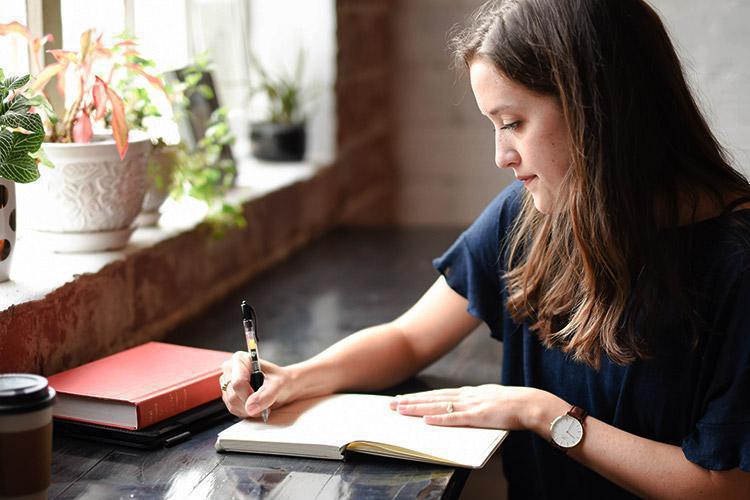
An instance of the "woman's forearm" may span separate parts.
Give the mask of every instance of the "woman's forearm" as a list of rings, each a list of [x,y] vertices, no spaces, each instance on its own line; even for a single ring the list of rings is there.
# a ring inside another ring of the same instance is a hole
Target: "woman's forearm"
[[[467,300],[451,289],[441,275],[415,305],[398,318],[388,323],[364,329],[345,338],[309,360],[287,367],[291,378],[290,390],[291,400],[347,390],[374,391],[390,387],[412,376],[451,349],[479,325],[479,321],[467,312]]]
[[[311,397],[346,390],[374,391],[390,387],[404,380],[422,368],[409,344],[396,325],[389,323],[364,329],[348,336],[312,358],[288,367],[290,374],[292,399]]]
[[[585,420],[585,436],[581,444],[568,452],[569,456],[620,486],[641,497],[658,498],[750,498],[750,474],[737,469],[730,471],[709,471],[687,460],[680,447],[643,438],[624,431],[591,417]],[[554,418],[568,411],[571,405],[551,394],[540,391],[529,425],[532,431],[549,440],[550,424]]]

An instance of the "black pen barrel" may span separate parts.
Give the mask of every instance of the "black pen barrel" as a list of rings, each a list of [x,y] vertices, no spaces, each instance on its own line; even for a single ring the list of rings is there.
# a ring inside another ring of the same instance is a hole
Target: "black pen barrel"
[[[250,384],[253,390],[256,391],[261,387],[264,381],[264,376],[262,372],[256,372],[251,374],[250,379]]]

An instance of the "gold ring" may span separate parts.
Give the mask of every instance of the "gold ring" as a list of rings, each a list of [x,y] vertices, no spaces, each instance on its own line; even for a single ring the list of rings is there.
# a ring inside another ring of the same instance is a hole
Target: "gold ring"
[[[446,409],[446,412],[449,413],[449,414],[454,412],[453,402],[448,402]]]
[[[227,380],[223,382],[222,382],[220,378],[220,387],[222,391],[226,391],[227,388],[231,382],[231,380]]]

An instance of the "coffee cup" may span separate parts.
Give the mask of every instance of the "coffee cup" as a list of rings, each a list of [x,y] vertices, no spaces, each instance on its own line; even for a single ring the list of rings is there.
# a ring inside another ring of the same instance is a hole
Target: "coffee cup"
[[[55,390],[49,386],[45,377],[31,374],[0,374],[0,499],[46,499],[51,477],[52,424],[52,407],[55,397]]]

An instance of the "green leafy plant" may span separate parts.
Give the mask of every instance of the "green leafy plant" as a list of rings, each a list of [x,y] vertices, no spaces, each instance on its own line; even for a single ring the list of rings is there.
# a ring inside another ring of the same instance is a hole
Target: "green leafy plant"
[[[165,165],[163,160],[156,160],[155,156],[168,146],[176,146],[179,142],[177,126],[172,119],[172,108],[171,97],[173,90],[161,75],[157,74],[155,61],[144,57],[137,49],[137,40],[124,32],[114,37],[122,42],[113,47],[112,52],[118,62],[112,76],[112,85],[122,97],[125,110],[125,120],[129,129],[145,131],[151,140],[153,148],[148,164],[148,175],[157,189],[162,192],[170,192],[174,183],[172,174],[180,157],[178,152],[171,153],[168,157],[172,160],[172,165]]]
[[[174,88],[175,92],[176,103],[184,110],[188,108],[190,97],[194,94],[198,94],[207,100],[215,98],[213,88],[204,82],[204,74],[212,70],[212,62],[207,52],[203,52],[196,56],[194,62],[186,67],[182,71],[182,81],[175,84]]]
[[[232,186],[237,174],[236,165],[231,156],[223,154],[236,140],[229,126],[227,110],[223,106],[211,114],[203,137],[197,143],[192,151],[182,148],[175,174],[175,183],[170,194],[175,200],[187,195],[203,202],[208,206],[207,220],[211,223],[213,235],[220,238],[231,227],[244,227],[246,223],[240,206],[227,202],[226,195]],[[173,83],[171,96],[175,107],[175,115],[178,120],[190,114],[190,99],[195,93],[207,100],[214,98],[213,89],[205,83],[204,74],[211,70],[211,60],[206,52],[198,55],[193,63],[181,71],[181,81]]]
[[[4,73],[0,69],[0,177],[19,183],[26,183],[31,182],[39,178],[38,164],[41,160],[39,150],[44,138],[44,130],[41,117],[33,111],[33,106],[42,104],[40,99],[30,99],[23,93],[30,80],[29,75],[5,78]]]
[[[137,50],[137,40],[125,32],[114,37],[121,41],[112,48],[113,57],[117,60],[112,76],[111,84],[122,97],[125,108],[125,119],[129,128],[147,132],[156,148],[179,142],[179,138],[173,118],[172,102],[179,92],[156,71],[156,62],[145,57]],[[165,130],[164,122],[172,124],[169,130]]]
[[[212,223],[214,234],[221,235],[228,227],[244,227],[245,221],[239,207],[226,201],[226,196],[236,176],[236,167],[233,160],[222,153],[235,142],[235,138],[230,129],[226,109],[220,107],[210,118],[203,138],[190,151],[183,142],[174,155],[174,167],[169,178],[163,174],[158,165],[150,163],[149,174],[158,188],[168,190],[171,197],[178,200],[185,196],[189,196],[205,203],[208,207],[207,220]],[[135,40],[125,35],[120,35],[120,39],[129,43],[123,54],[127,63],[122,65],[123,70],[116,74],[113,85],[123,97],[127,122],[131,128],[145,130],[149,133],[157,150],[175,142],[160,135],[158,130],[149,130],[150,125],[157,121],[169,121],[176,127],[175,120],[183,118],[189,113],[189,99],[195,92],[206,99],[214,98],[212,88],[203,82],[204,73],[210,70],[210,60],[206,54],[199,55],[194,63],[183,70],[181,81],[167,81],[161,86],[143,87],[142,82],[144,75],[142,71],[134,71],[133,67],[155,69],[154,62],[142,57],[135,49]]]
[[[244,227],[246,222],[239,206],[226,202],[226,195],[232,185],[237,173],[234,160],[222,156],[222,152],[234,142],[235,138],[229,127],[226,109],[220,108],[212,114],[204,136],[198,143],[194,151],[187,151],[183,147],[180,152],[177,167],[174,172],[175,182],[170,194],[175,200],[187,195],[208,204],[207,220],[212,223],[214,236],[220,237],[228,227]]]
[[[304,103],[310,96],[303,86],[304,62],[304,52],[299,51],[296,64],[293,73],[284,72],[277,76],[273,77],[254,55],[250,56],[252,64],[256,71],[259,82],[250,87],[250,98],[260,95],[265,97],[267,104],[267,121],[279,124],[290,124],[302,122],[305,118],[303,107]]]
[[[162,111],[154,102],[154,91],[166,92],[164,82],[160,77],[149,74],[145,70],[155,71],[155,62],[142,56],[135,48],[135,39],[123,34],[116,37],[127,43],[113,47],[113,54],[118,55],[122,62],[113,78],[113,86],[121,96],[125,105],[125,118],[129,128],[145,130],[149,118],[157,118],[162,116]],[[147,81],[150,85],[144,85],[143,80]]]

